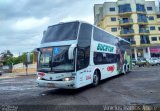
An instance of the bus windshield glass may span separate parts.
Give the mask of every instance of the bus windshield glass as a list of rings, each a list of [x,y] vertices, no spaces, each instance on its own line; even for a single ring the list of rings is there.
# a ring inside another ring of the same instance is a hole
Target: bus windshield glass
[[[55,25],[48,27],[47,31],[46,31],[42,40],[41,43],[56,42],[60,41],[75,40],[77,39],[78,28],[79,26],[79,22],[69,22],[71,23],[66,23]]]
[[[74,60],[69,60],[68,58],[68,54],[69,46],[61,46],[57,47],[47,48],[47,52],[46,49],[46,48],[41,49],[40,59],[38,71],[59,72],[67,72],[74,71]],[[45,51],[45,52],[43,51],[44,49]],[[49,52],[48,50],[49,48]]]
[[[51,71],[51,64],[52,52],[52,48],[44,48],[40,50],[40,55],[38,67],[38,70]]]

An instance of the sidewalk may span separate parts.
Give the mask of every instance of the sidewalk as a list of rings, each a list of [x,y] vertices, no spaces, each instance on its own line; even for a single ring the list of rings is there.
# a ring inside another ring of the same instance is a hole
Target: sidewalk
[[[36,75],[36,71],[35,73],[29,73],[26,75],[26,73],[3,73],[1,77],[0,75],[0,80],[3,79],[16,78],[17,77],[24,76]]]

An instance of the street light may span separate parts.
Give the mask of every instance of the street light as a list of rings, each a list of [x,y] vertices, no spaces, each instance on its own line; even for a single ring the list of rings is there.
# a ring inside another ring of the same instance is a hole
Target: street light
[[[158,0],[159,10],[160,13],[160,0]]]

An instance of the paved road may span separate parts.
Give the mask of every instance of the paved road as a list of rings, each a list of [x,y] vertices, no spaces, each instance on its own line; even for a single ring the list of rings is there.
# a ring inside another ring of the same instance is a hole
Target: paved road
[[[12,105],[127,105],[148,104],[160,104],[160,66],[152,66],[154,67],[146,68],[136,68],[130,73],[126,75],[122,75],[115,77],[102,81],[100,85],[97,87],[93,88],[89,86],[76,90],[75,90],[53,89],[36,87],[36,83],[35,82],[36,76],[32,75],[33,76],[25,76],[9,79],[0,79],[0,105],[5,105],[3,104]]]

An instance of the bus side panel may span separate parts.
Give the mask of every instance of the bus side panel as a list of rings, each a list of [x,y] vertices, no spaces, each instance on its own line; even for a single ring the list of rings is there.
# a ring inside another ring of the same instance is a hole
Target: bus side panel
[[[90,66],[88,66],[88,67],[81,70],[77,71],[76,78],[76,87],[78,88],[88,85],[92,83],[93,75],[94,71],[93,73],[93,68]]]
[[[99,65],[99,66],[101,70],[101,74],[102,72],[101,76],[101,80],[111,77],[118,74],[117,68],[117,64],[109,64],[105,65]]]

